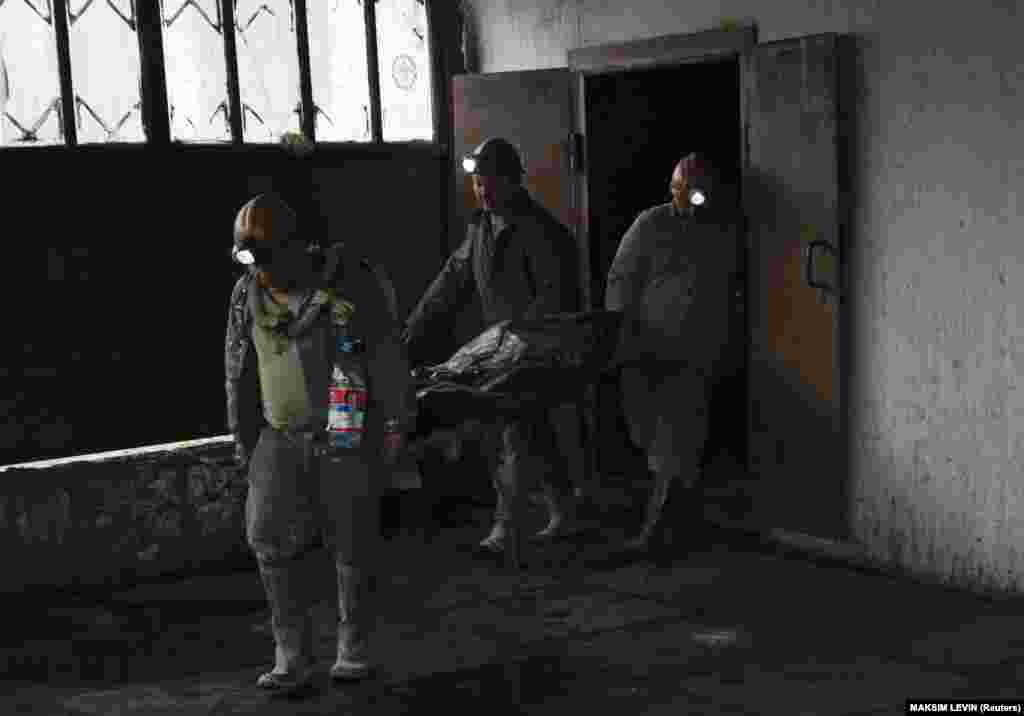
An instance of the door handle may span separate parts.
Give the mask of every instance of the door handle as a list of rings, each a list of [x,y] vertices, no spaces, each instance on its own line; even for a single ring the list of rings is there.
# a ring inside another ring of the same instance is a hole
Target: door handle
[[[816,239],[809,242],[807,246],[805,268],[805,280],[808,286],[832,293],[837,293],[834,286],[816,281],[814,274],[814,261],[816,249],[821,248],[826,249],[835,259],[836,255],[835,249],[829,241],[821,239]]]

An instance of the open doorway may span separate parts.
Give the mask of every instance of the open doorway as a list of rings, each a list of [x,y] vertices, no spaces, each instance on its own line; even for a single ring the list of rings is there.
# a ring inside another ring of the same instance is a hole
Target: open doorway
[[[639,213],[652,206],[669,201],[669,178],[677,160],[691,151],[702,151],[722,170],[725,187],[738,208],[742,172],[740,88],[740,62],[735,58],[664,67],[587,75],[585,79],[585,113],[591,285],[595,306],[603,306],[606,275],[622,238]],[[733,359],[712,396],[710,432],[704,462],[707,466],[723,455],[738,466],[746,466],[746,342],[743,291],[739,289],[733,316],[734,334],[728,351]],[[643,475],[647,465],[641,453],[632,446],[621,410],[617,381],[609,378],[598,387],[596,454],[598,473]],[[739,256],[745,256],[744,239],[740,237]]]

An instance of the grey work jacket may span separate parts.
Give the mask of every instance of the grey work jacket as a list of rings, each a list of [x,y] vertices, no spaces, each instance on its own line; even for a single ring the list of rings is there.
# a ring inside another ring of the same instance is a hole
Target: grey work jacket
[[[645,362],[650,363],[679,362],[705,373],[712,371],[730,337],[731,296],[738,267],[736,251],[740,225],[733,217],[700,215],[690,218],[679,215],[668,202],[642,212],[623,237],[608,274],[605,303],[606,309],[624,312],[623,329],[616,358],[617,363]]]
[[[466,239],[452,254],[408,318],[403,337],[412,355],[418,343],[426,338],[437,318],[448,318],[476,293],[480,300],[483,317],[487,325],[510,319],[535,318],[548,314],[579,311],[579,263],[575,242],[570,232],[523,189],[512,207],[501,216],[495,216],[493,226],[493,250],[487,251],[488,233],[485,226],[485,212],[477,209],[469,222]]]
[[[414,394],[408,364],[400,343],[397,310],[393,287],[382,270],[365,260],[346,255],[340,244],[325,249],[325,264],[338,266],[331,277],[325,277],[323,288],[333,288],[338,296],[355,304],[355,313],[352,322],[354,336],[363,340],[366,347],[366,363],[369,373],[369,408],[371,429],[379,429],[385,418],[407,419],[415,410],[410,400]],[[256,352],[252,343],[252,317],[248,299],[249,292],[258,289],[253,272],[247,272],[236,282],[230,298],[225,343],[225,367],[228,429],[235,438],[236,455],[243,463],[251,454],[265,421],[262,413]],[[327,310],[313,304],[295,320],[297,324],[315,320],[312,311]]]

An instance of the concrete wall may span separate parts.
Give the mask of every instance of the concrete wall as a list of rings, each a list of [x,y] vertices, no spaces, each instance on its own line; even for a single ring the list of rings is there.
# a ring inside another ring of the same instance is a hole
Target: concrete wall
[[[563,67],[570,48],[710,29],[724,19],[755,20],[762,42],[827,31],[854,34],[858,48],[856,80],[852,88],[858,124],[854,141],[854,221],[850,255],[852,342],[849,399],[854,533],[873,559],[974,589],[1020,591],[1024,585],[1024,397],[1017,386],[1024,374],[1024,272],[1023,223],[1016,200],[1024,174],[1024,147],[1018,134],[1024,111],[1024,55],[1019,40],[1021,17],[1013,0],[940,5],[925,1],[786,0],[769,4],[750,0],[636,0],[628,4],[597,0],[472,0],[469,4],[483,72]]]
[[[0,582],[0,595],[57,588],[95,594],[111,587],[253,566],[254,561],[245,539],[245,504],[248,488],[247,475],[233,466],[233,438],[221,436],[0,467],[0,549],[11,556]],[[386,534],[398,527],[421,527],[427,515],[416,510],[423,502],[422,480],[412,460],[382,474],[382,527]],[[438,494],[471,494],[471,485],[449,478],[460,473],[447,466],[445,485],[433,485]],[[479,486],[478,468],[471,476]]]
[[[4,240],[7,344],[0,362],[0,465],[220,435],[226,431],[223,344],[229,294],[240,271],[229,259],[232,221],[239,205],[258,191],[277,190],[296,207],[303,231],[314,237],[341,240],[383,263],[393,273],[402,310],[408,311],[443,262],[446,162],[436,150],[400,147],[370,148],[319,147],[311,157],[296,160],[276,147],[178,147],[162,150],[143,145],[0,150],[5,180],[0,235]]]
[[[247,564],[252,559],[244,540],[245,477],[233,469],[204,464],[201,458],[231,451],[224,440],[198,445],[49,466],[10,468],[0,472],[4,487],[0,503],[0,543],[5,554],[17,556],[7,564],[0,592],[13,593],[44,587],[87,589],[175,574],[186,574]]]

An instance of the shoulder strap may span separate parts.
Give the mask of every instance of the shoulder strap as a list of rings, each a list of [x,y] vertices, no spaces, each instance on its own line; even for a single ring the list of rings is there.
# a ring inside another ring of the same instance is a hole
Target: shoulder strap
[[[240,327],[243,331],[243,333],[247,333],[252,320],[251,312],[249,309],[249,293],[254,282],[254,278],[251,273],[247,273],[246,275],[240,278],[239,283],[235,297],[233,308],[240,323]]]
[[[360,263],[363,263],[366,269],[373,273],[375,279],[378,283],[388,303],[388,307],[393,320],[399,322],[398,304],[397,293],[392,279],[389,273],[383,265],[374,263],[365,259]]]

